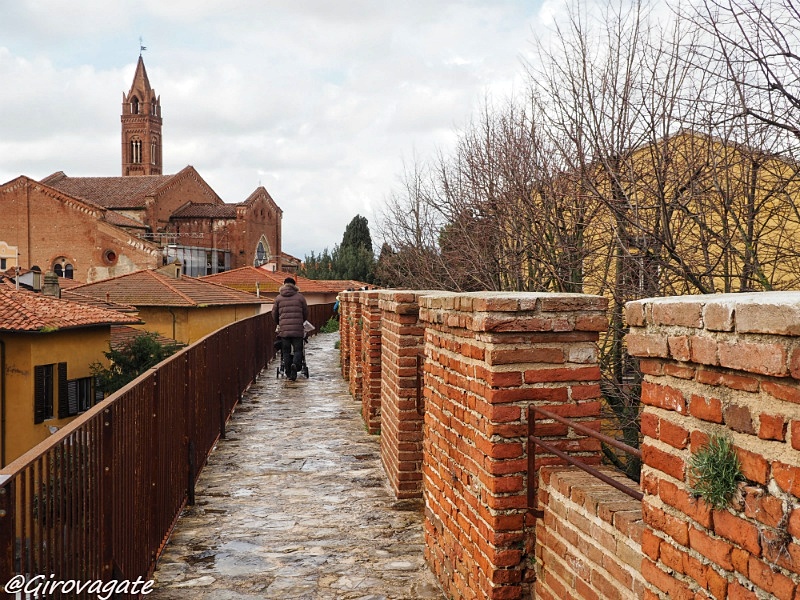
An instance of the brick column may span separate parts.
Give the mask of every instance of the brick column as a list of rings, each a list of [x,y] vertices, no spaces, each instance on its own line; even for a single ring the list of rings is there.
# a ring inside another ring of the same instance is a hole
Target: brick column
[[[360,299],[361,291],[351,291],[339,295],[346,298],[348,304],[347,313],[347,321],[348,367],[345,377],[349,383],[349,391],[354,400],[361,402],[362,380],[362,355],[361,351],[363,322],[362,320]]]
[[[626,341],[630,355],[639,357],[644,379],[642,386],[643,515],[646,527],[642,537],[643,560],[642,571],[648,585],[645,599],[720,598],[798,598],[800,577],[800,401],[800,292],[772,292],[755,294],[691,296],[629,302],[625,312],[631,329]],[[731,437],[746,479],[729,506],[714,510],[704,501],[691,496],[688,466],[691,457],[714,433]]]
[[[526,556],[526,537],[533,535],[533,522],[526,523],[528,483],[536,476],[527,472],[527,407],[534,402],[567,416],[586,418],[597,427],[600,393],[596,343],[599,331],[607,329],[606,300],[597,296],[520,293],[476,293],[472,294],[433,294],[420,297],[420,319],[425,325],[425,406],[423,464],[426,558],[442,584],[448,598],[522,599],[533,573],[533,555]],[[569,440],[558,443],[564,449],[597,462],[599,446],[593,439],[582,438],[572,433]]]
[[[417,357],[422,355],[424,346],[424,326],[419,321],[418,297],[430,292],[389,290],[380,292],[379,297],[382,325],[381,456],[382,462],[391,487],[398,499],[420,498],[422,494],[422,446],[423,402],[418,406]]]
[[[340,366],[343,379],[349,379],[350,365],[351,356],[350,355],[350,334],[351,328],[350,319],[351,301],[347,292],[342,291],[339,295],[340,302],[339,311],[340,352]]]
[[[360,296],[360,303],[361,317],[363,326],[362,331],[361,353],[362,373],[361,379],[362,387],[361,393],[362,409],[362,417],[370,434],[378,434],[381,430],[381,315],[378,303],[378,291],[361,291]]]

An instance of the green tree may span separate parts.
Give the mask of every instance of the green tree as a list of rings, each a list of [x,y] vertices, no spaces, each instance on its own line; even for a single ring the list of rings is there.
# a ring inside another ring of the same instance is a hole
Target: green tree
[[[300,274],[311,279],[324,279],[355,280],[367,283],[373,283],[376,260],[374,255],[368,221],[365,217],[357,215],[347,226],[344,232],[341,244],[334,247],[333,251],[329,253],[327,248],[317,256],[313,252],[305,258],[304,267],[300,270]]]
[[[118,349],[111,349],[103,354],[111,362],[108,367],[98,362],[93,363],[90,367],[92,373],[96,378],[97,384],[106,395],[118,390],[147,370],[175,353],[181,346],[176,343],[161,343],[156,333],[144,332]]]
[[[312,251],[310,255],[306,255],[303,263],[303,267],[300,269],[299,274],[310,279],[335,279],[333,256],[326,247],[321,253],[317,255]],[[335,246],[334,253],[337,249]]]

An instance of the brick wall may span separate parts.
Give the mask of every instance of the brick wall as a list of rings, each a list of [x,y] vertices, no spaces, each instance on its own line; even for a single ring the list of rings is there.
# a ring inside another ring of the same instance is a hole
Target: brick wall
[[[642,388],[643,473],[642,478],[644,519],[642,572],[647,581],[646,599],[730,598],[735,599],[777,598],[791,600],[800,595],[800,507],[800,385],[800,294],[792,292],[682,297],[632,302],[625,309],[631,329],[627,342],[630,354],[640,357],[645,378]],[[691,455],[714,433],[731,436],[747,479],[729,507],[716,511],[690,494],[687,467]]]
[[[641,502],[576,468],[545,467],[540,470],[539,507],[545,513],[536,525],[536,580],[534,597],[540,600],[551,599],[639,599],[643,597],[645,584],[640,569],[642,560],[641,539],[643,527]],[[638,486],[616,471],[603,467],[600,472],[638,490]]]
[[[425,525],[426,557],[449,598],[521,599],[532,578],[531,557],[526,554],[527,472],[527,405],[546,405],[566,416],[587,418],[595,424],[599,413],[599,371],[596,348],[597,332],[608,327],[605,315],[606,299],[591,296],[517,293],[440,294],[420,296],[420,319],[425,325],[425,405],[423,458],[423,487],[426,515]],[[598,442],[574,436],[558,443],[563,449],[596,461]]]
[[[360,307],[362,323],[361,339],[361,385],[362,417],[370,434],[380,433],[381,423],[381,314],[378,302],[378,291],[361,291],[358,300]]]
[[[344,377],[348,380],[350,393],[356,401],[361,402],[362,384],[362,355],[361,351],[363,322],[361,312],[360,291],[341,292],[342,303],[347,305],[347,347],[349,356],[348,369]]]
[[[339,322],[340,344],[340,362],[341,374],[343,378],[349,380],[350,365],[352,358],[350,351],[350,338],[352,326],[351,321],[351,313],[352,301],[349,296],[350,292],[343,291],[339,295]]]
[[[422,442],[423,406],[417,406],[417,357],[422,354],[424,346],[424,326],[419,320],[419,297],[427,292],[390,290],[380,292],[379,306],[381,310],[382,330],[381,347],[382,355],[381,424],[381,458],[390,486],[398,499],[422,498]]]

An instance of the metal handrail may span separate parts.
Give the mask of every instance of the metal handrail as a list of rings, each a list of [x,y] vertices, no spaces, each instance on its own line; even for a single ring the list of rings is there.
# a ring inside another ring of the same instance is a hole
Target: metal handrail
[[[556,448],[533,434],[536,420],[533,413],[537,413],[547,418],[566,425],[587,436],[591,437],[641,459],[642,454],[640,450],[578,423],[572,421],[543,408],[529,405],[528,410],[529,441],[528,456],[529,465],[528,469],[529,475],[535,472],[535,446],[537,445],[565,461],[631,497],[639,501],[643,500],[643,493],[614,479],[588,464]],[[529,480],[528,489],[528,502],[529,512],[537,518],[543,518],[543,511],[535,508],[536,504],[536,495],[534,486]]]

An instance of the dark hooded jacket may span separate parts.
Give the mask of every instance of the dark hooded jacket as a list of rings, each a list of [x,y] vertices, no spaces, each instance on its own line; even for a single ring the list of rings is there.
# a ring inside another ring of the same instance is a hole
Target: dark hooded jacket
[[[280,327],[279,337],[304,337],[305,333],[303,327],[303,323],[308,319],[308,312],[307,301],[295,285],[289,284],[284,284],[280,289],[273,306],[272,313],[274,320]]]

